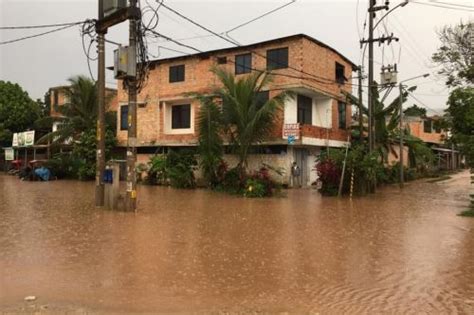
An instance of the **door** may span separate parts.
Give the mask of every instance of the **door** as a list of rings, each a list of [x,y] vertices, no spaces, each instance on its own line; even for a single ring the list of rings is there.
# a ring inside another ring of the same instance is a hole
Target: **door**
[[[294,153],[294,160],[297,164],[299,166],[300,172],[300,176],[299,180],[302,187],[306,187],[308,184],[309,173],[308,166],[308,160],[309,152],[307,149],[303,148],[295,148]]]

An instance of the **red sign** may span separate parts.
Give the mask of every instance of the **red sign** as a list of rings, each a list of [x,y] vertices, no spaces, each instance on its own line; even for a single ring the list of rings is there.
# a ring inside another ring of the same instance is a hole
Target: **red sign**
[[[283,139],[288,139],[289,136],[293,137],[295,139],[299,139],[300,137],[300,124],[298,123],[295,123],[291,124],[284,124],[283,127],[283,131],[282,135]]]

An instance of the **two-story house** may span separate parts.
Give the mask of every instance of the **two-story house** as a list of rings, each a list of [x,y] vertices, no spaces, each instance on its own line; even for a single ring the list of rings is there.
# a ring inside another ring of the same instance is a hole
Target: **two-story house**
[[[341,93],[341,89],[351,93],[351,77],[356,65],[334,49],[307,35],[300,34],[242,46],[222,49],[189,55],[155,60],[151,62],[149,76],[145,86],[138,95],[137,120],[137,159],[139,163],[146,163],[152,154],[165,151],[171,147],[181,147],[196,146],[198,142],[197,124],[200,105],[198,101],[187,96],[187,93],[210,93],[219,83],[215,75],[210,71],[213,66],[222,67],[231,72],[238,78],[254,71],[271,71],[273,80],[267,91],[266,96],[271,98],[286,89],[294,91],[297,97],[287,102],[277,116],[274,131],[267,141],[257,146],[250,160],[250,167],[256,169],[264,162],[286,170],[286,174],[290,174],[291,163],[295,161],[300,165],[303,185],[309,185],[317,178],[314,170],[315,160],[321,149],[327,147],[342,147],[346,145],[350,134],[351,107]],[[118,99],[119,103],[117,136],[119,146],[125,147],[127,143],[128,109],[128,95],[122,87],[122,82],[118,82]],[[288,140],[284,133],[297,128],[296,138]],[[232,156],[226,156],[231,165]]]
[[[426,116],[422,117],[418,116],[407,116],[406,120],[411,134],[419,138],[429,146],[433,151],[437,158],[438,169],[454,169],[459,167],[462,159],[458,151],[451,147],[446,147],[445,142],[448,137],[448,131],[442,128],[441,121],[441,117],[437,116]]]

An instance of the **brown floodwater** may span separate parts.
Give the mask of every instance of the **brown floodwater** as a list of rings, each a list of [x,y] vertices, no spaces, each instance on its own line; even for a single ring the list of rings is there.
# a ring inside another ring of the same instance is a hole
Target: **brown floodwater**
[[[97,209],[93,206],[94,184],[74,181],[22,182],[14,177],[0,175],[0,312],[36,312],[125,313],[264,314],[268,313],[315,314],[369,313],[374,314],[474,314],[474,219],[456,216],[468,202],[469,174],[464,172],[450,180],[438,183],[416,182],[407,184],[403,192],[396,186],[380,189],[376,195],[351,200],[321,197],[315,190],[289,190],[286,197],[266,199],[246,199],[203,190],[175,190],[170,188],[145,186],[139,187],[139,211],[135,213],[121,213]],[[25,302],[24,297],[31,295],[37,296],[35,302]]]

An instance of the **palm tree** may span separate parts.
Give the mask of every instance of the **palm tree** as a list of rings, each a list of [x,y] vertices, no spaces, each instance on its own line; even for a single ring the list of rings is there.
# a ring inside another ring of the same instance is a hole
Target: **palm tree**
[[[397,156],[399,155],[393,148],[392,144],[398,142],[400,138],[400,131],[399,126],[400,118],[399,105],[400,99],[396,98],[387,106],[384,105],[383,100],[381,100],[377,91],[374,94],[374,106],[373,111],[374,115],[375,143],[375,149],[378,151],[382,161],[387,161],[389,152]],[[409,148],[414,147],[420,148],[418,145],[421,140],[408,134],[410,130],[403,130],[405,143]],[[350,98],[351,103],[361,108],[364,115],[368,116],[368,108],[363,105],[361,106],[358,98],[355,96],[345,91],[341,91],[349,100]],[[402,104],[407,101],[409,93],[415,90],[416,86],[407,89],[402,95]],[[356,132],[356,136],[360,137],[360,132]],[[359,130],[359,126],[356,126],[357,130]]]
[[[58,117],[46,117],[37,121],[37,125],[43,126],[47,125],[50,126],[55,122],[59,122],[57,131],[49,133],[38,140],[38,142],[45,142],[49,139],[52,144],[57,144],[71,141],[77,141],[84,132],[96,128],[96,124],[98,112],[98,100],[97,102],[98,91],[96,83],[85,76],[76,76],[69,79],[70,87],[65,90],[65,94],[70,101],[54,109],[61,115]],[[106,112],[106,125],[113,126],[115,118],[113,113]],[[106,98],[107,105],[110,98]]]
[[[214,89],[214,93],[205,100],[202,94],[200,99],[204,109],[201,113],[200,127],[201,135],[200,144],[209,144],[210,134],[216,135],[224,134],[231,145],[239,160],[237,167],[243,175],[246,171],[248,166],[248,157],[250,148],[256,144],[261,143],[269,137],[273,129],[277,113],[287,99],[293,96],[292,92],[284,91],[272,98],[264,97],[265,90],[272,78],[267,72],[254,72],[244,77],[238,79],[231,73],[219,68],[213,68],[212,72],[216,75],[222,87]],[[210,125],[210,119],[216,123],[221,122],[221,130],[215,129],[214,125]],[[219,99],[222,103],[222,107],[213,102]],[[219,145],[215,140],[213,146]]]

